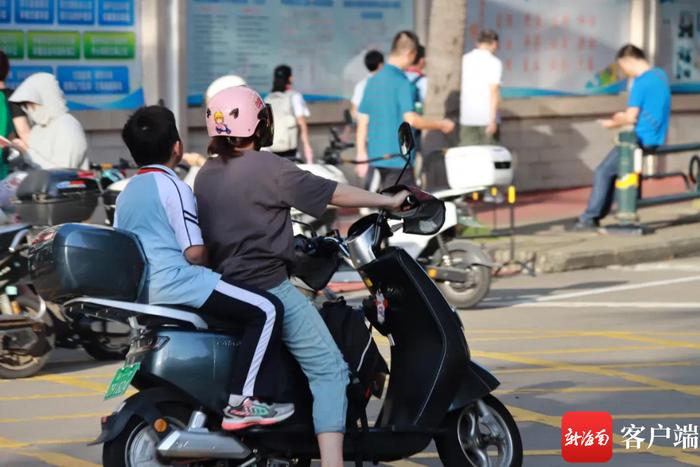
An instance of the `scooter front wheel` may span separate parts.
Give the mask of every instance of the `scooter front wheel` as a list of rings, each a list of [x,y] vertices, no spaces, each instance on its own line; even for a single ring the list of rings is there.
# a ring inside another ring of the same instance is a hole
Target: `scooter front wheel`
[[[437,282],[438,287],[441,291],[449,303],[458,309],[468,309],[474,307],[483,300],[490,290],[491,278],[491,268],[481,265],[470,265],[469,267],[473,280],[473,285],[467,286],[459,283],[441,282]]]
[[[465,466],[484,467],[521,467],[523,460],[523,451],[520,433],[512,416],[504,405],[494,397],[489,395],[472,405],[448,414],[442,426],[447,432],[436,440],[436,445],[442,464],[446,467],[461,467]]]

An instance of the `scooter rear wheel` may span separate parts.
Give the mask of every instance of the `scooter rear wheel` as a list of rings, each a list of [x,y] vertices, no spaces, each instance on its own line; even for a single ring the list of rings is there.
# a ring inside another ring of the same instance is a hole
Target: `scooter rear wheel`
[[[133,416],[118,436],[104,444],[102,462],[104,467],[155,467],[177,465],[158,456],[156,449],[158,439],[152,427],[147,424],[144,420],[137,416]],[[167,422],[181,429],[186,427],[191,412],[189,408],[177,403],[162,403],[157,406]]]
[[[512,416],[504,405],[494,397],[489,395],[473,405],[449,414],[442,425],[448,433],[436,439],[436,445],[442,464],[446,467],[481,466],[506,467],[521,467],[523,460],[523,451],[520,433]]]
[[[467,285],[459,283],[441,282],[436,282],[436,284],[450,304],[459,309],[467,309],[472,308],[482,301],[489,292],[492,278],[492,274],[491,268],[483,265],[475,264],[470,263],[468,249],[464,246],[460,240],[454,240],[447,243],[446,247],[448,251],[452,267],[465,270],[469,270],[471,277],[473,283]],[[444,266],[442,254],[439,250],[432,256],[432,264]]]

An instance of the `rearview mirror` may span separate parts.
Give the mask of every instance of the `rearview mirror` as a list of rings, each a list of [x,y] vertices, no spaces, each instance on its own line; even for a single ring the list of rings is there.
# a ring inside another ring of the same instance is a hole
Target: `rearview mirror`
[[[405,159],[409,159],[411,152],[415,147],[415,142],[412,127],[406,122],[402,122],[398,130],[398,137],[401,154]]]

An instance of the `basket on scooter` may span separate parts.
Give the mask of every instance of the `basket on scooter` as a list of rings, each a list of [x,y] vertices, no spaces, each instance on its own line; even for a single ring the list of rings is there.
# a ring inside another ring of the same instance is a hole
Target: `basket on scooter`
[[[97,206],[100,190],[97,181],[93,178],[85,176],[79,170],[63,169],[53,169],[51,170],[37,170],[29,173],[17,189],[15,204],[18,214],[22,221],[37,226],[50,226],[70,222],[81,222],[89,219]]]

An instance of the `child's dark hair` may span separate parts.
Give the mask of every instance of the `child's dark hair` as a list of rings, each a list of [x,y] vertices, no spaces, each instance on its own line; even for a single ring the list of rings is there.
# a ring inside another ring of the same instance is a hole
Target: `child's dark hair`
[[[384,58],[383,54],[379,51],[375,50],[371,50],[366,53],[364,59],[364,63],[369,72],[373,72],[377,70],[380,65],[384,63]]]
[[[122,130],[122,138],[127,146],[135,162],[140,166],[155,164],[164,164],[170,160],[172,153],[173,147],[180,139],[174,114],[164,106],[147,106],[139,109],[128,119]]]

